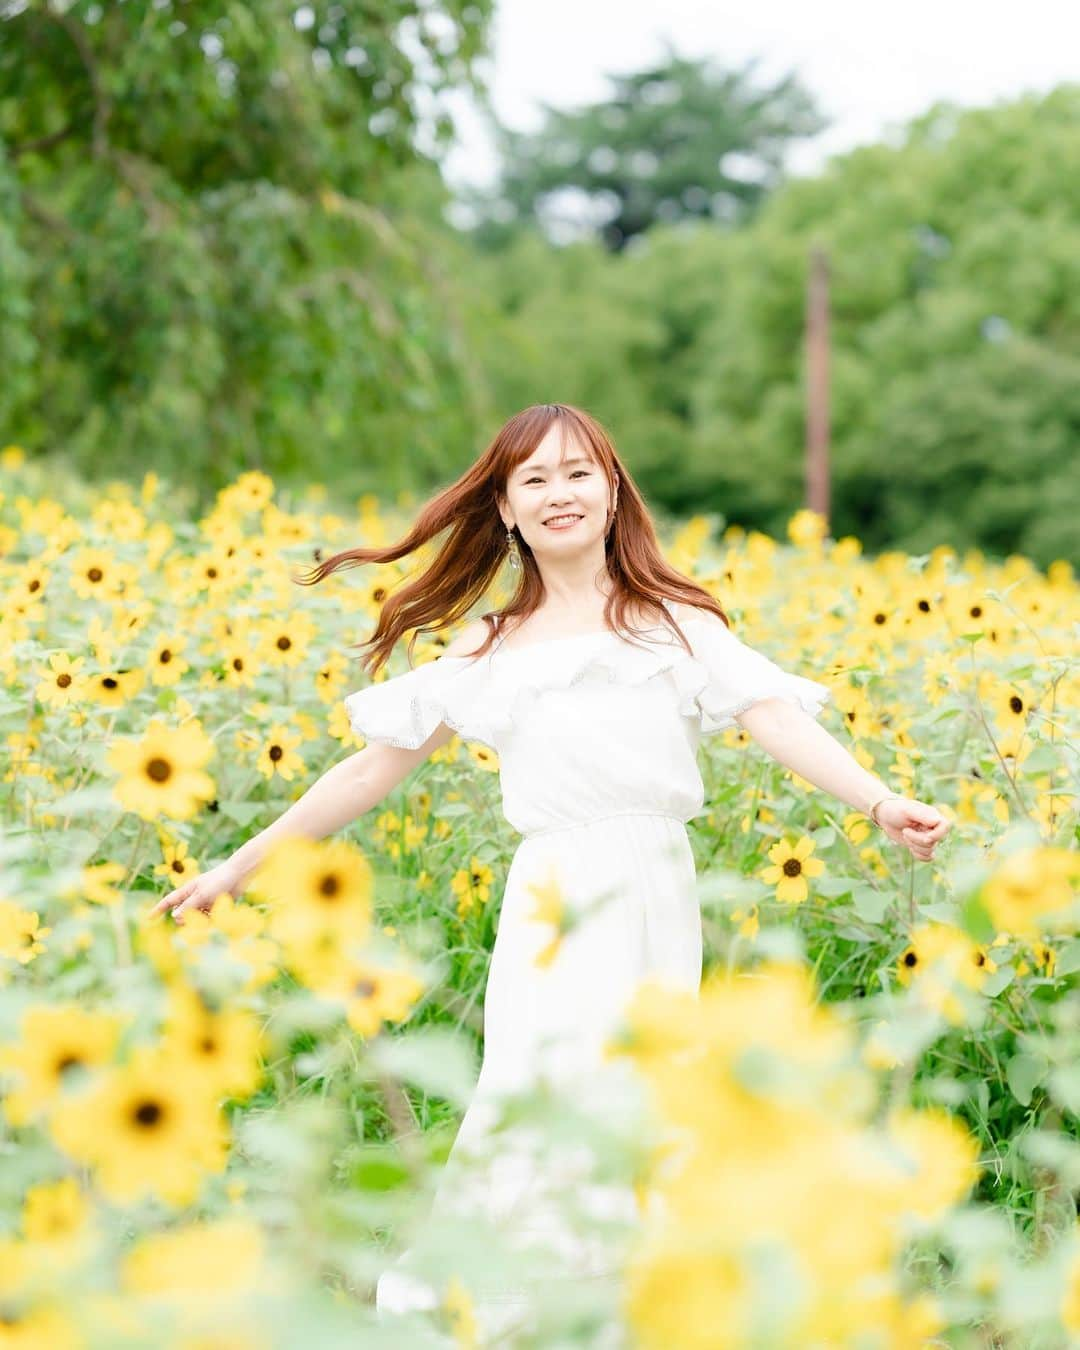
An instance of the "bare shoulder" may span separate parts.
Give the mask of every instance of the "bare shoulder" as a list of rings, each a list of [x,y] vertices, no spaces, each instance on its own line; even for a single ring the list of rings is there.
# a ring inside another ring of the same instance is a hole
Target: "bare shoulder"
[[[488,631],[488,626],[482,618],[470,622],[456,635],[443,651],[442,656],[463,657],[474,655],[484,642]]]

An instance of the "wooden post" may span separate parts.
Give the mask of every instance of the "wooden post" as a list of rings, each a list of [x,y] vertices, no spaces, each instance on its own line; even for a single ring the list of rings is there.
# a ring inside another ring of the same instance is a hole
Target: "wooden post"
[[[828,256],[823,248],[811,248],[806,304],[806,415],[805,482],[806,506],[829,520],[829,377],[828,366],[829,344],[828,321]]]

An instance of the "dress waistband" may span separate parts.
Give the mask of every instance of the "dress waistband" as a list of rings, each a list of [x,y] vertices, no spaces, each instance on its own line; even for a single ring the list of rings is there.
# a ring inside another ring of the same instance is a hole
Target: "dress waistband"
[[[668,819],[685,826],[684,818],[673,813],[628,809],[626,810],[613,812],[590,818],[555,826],[546,827],[536,830],[523,832],[522,837],[528,839],[599,822],[624,817]]]

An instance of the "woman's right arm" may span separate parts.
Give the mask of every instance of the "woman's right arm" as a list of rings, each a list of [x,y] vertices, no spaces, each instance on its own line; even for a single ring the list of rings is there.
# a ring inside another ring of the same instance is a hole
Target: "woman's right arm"
[[[248,840],[222,864],[190,880],[158,901],[151,912],[155,914],[172,909],[174,918],[189,908],[210,909],[218,895],[227,890],[234,898],[244,890],[250,878],[271,847],[282,838],[296,835],[318,840],[336,831],[379,804],[420,762],[451,738],[454,730],[442,724],[419,748],[409,749],[373,742],[329,768],[297,801],[261,832]]]
[[[247,841],[222,864],[190,880],[158,901],[151,910],[152,915],[171,909],[174,918],[193,907],[209,911],[218,895],[225,891],[235,897],[241,893],[270,848],[281,838],[294,835],[320,840],[378,805],[415,768],[456,734],[452,728],[442,722],[426,741],[414,749],[374,741],[331,767],[275,821]],[[447,647],[443,655],[468,655],[480,645],[487,630],[482,620],[469,624]]]

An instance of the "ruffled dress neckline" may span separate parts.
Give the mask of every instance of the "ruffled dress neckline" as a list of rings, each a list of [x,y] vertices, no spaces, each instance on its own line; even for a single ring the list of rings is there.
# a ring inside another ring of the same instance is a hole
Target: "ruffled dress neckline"
[[[556,637],[505,650],[499,641],[486,655],[442,656],[347,696],[346,707],[353,728],[366,738],[417,749],[443,721],[467,739],[479,741],[502,754],[521,731],[541,726],[539,700],[587,683],[639,687],[660,679],[669,680],[675,707],[699,732],[708,733],[735,726],[738,714],[762,698],[781,697],[816,715],[831,693],[823,684],[787,672],[739,640],[720,622],[712,623],[701,615],[678,619],[692,645],[689,653],[665,622],[641,630],[631,639],[611,629]],[[529,653],[530,661],[513,659]]]
[[[658,622],[633,635],[631,639],[611,628],[599,629],[588,632],[544,638],[515,648],[505,648],[502,631],[501,616],[495,616],[497,640],[488,657],[511,656],[555,645],[599,638],[616,638],[628,646],[634,646],[636,642],[647,641],[654,635],[663,632],[669,642],[677,640],[673,631],[666,623]],[[671,613],[670,605],[663,600],[664,607]],[[680,623],[691,621],[683,619]]]
[[[506,648],[500,640],[492,650],[491,655],[511,656],[554,645],[597,638],[617,638],[624,643],[628,641],[623,635],[610,629],[604,629],[585,633],[565,635],[538,640],[516,648]],[[666,626],[658,624],[647,630],[644,636],[657,632]]]

